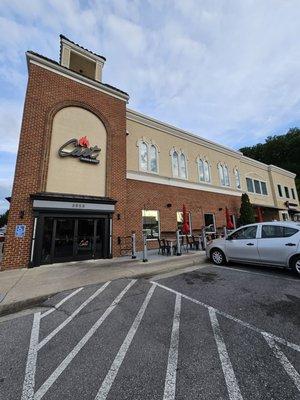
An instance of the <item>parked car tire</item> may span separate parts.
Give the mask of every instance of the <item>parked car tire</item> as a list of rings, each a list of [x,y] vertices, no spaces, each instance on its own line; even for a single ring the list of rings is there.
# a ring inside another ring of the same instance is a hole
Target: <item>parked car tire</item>
[[[212,262],[216,265],[224,265],[226,262],[226,258],[224,254],[221,250],[217,248],[213,248],[210,253],[210,258]]]
[[[298,256],[293,257],[290,263],[292,269],[300,278],[300,255],[296,255]]]

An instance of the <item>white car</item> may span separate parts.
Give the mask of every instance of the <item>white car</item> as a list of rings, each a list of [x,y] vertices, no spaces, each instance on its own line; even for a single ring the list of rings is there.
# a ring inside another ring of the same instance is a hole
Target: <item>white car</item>
[[[216,265],[222,265],[229,261],[253,264],[259,264],[285,267],[290,268],[300,276],[300,223],[290,222],[263,222],[244,226],[230,233],[227,238],[213,240],[207,243],[206,254]]]

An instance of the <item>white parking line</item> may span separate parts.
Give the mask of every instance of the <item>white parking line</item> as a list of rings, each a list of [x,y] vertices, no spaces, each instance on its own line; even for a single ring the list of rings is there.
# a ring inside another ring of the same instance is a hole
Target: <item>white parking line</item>
[[[102,383],[100,388],[97,393],[95,400],[105,400],[118,373],[120,367],[124,359],[132,341],[139,326],[141,322],[147,307],[151,298],[156,287],[153,283],[134,321],[123,342],[107,374]]]
[[[295,279],[284,276],[280,276],[274,275],[270,273],[269,274],[246,270],[243,269],[226,266],[221,266],[213,264],[209,264],[206,266],[210,266],[214,268],[218,268],[226,270],[233,271],[241,272],[249,274],[263,276],[276,279],[290,281],[299,285],[300,281],[296,276]],[[280,269],[280,267],[277,268]]]
[[[83,287],[81,287],[74,291],[64,298],[58,303],[53,307],[47,311],[45,312],[41,315],[41,319],[47,316],[58,309],[59,307],[75,295],[83,289]]]
[[[21,400],[34,400],[35,375],[37,358],[39,334],[40,322],[41,313],[39,312],[34,314],[33,322],[30,341],[29,349],[28,353],[24,380],[22,393]]]
[[[121,300],[126,293],[132,286],[137,280],[132,280],[122,291],[115,299],[102,315],[90,329],[85,335],[77,344],[74,348],[60,364],[45,382],[41,386],[35,394],[34,400],[40,400],[46,393],[50,389],[53,384],[67,367],[79,352],[90,339],[105,320],[115,308]]]
[[[221,315],[228,319],[229,319],[235,322],[260,334],[264,333],[263,332],[263,331],[256,327],[233,316],[224,312],[204,303],[186,295],[168,287],[161,284],[157,282],[154,282],[156,285],[172,293],[178,294],[182,296],[184,298],[192,302],[208,309],[214,309],[216,313]],[[268,336],[272,338],[278,342],[287,346],[291,348],[296,351],[300,352],[300,345],[296,344],[274,335],[272,333],[266,332]]]
[[[223,372],[225,379],[230,400],[243,400],[233,369],[226,347],[220,328],[215,309],[209,307],[209,313],[211,324],[219,355]]]
[[[106,287],[110,284],[110,281],[108,281],[97,290],[75,310],[72,314],[55,329],[39,343],[38,347],[38,351],[39,350],[47,343],[61,330],[69,323],[73,320],[75,316],[77,316],[84,307],[85,307],[95,298],[102,292],[103,292]]]
[[[288,374],[295,384],[299,392],[300,392],[300,376],[299,374],[279,347],[275,342],[275,340],[267,334],[266,333],[262,333],[265,339],[272,350],[276,358],[279,360],[286,372]]]
[[[167,370],[165,382],[164,395],[163,400],[174,400],[176,392],[176,379],[178,356],[179,334],[180,317],[181,307],[181,296],[177,294],[175,304],[172,329],[168,360]]]

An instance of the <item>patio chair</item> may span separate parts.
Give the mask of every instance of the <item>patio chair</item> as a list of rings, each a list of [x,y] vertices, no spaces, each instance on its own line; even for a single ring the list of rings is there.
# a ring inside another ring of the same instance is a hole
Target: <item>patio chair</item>
[[[186,235],[186,244],[188,249],[192,250],[193,248],[193,240],[191,236]]]
[[[159,249],[158,254],[160,254],[164,255],[166,250],[165,244],[163,239],[158,238],[157,241],[158,239]]]
[[[192,243],[195,250],[199,250],[200,243],[200,239],[199,236],[197,240],[196,238],[193,234],[192,239]]]
[[[168,255],[172,254],[171,253],[171,246],[167,243],[166,239],[162,239],[162,241],[165,251],[167,254]]]

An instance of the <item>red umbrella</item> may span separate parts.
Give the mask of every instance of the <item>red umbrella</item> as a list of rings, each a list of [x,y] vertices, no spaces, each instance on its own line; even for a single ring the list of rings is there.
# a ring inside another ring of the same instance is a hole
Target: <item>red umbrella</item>
[[[184,234],[188,234],[190,233],[189,220],[188,215],[185,204],[183,204],[183,220],[182,233]]]
[[[258,222],[263,222],[263,219],[261,207],[257,207],[257,214]]]
[[[234,226],[232,220],[231,220],[228,208],[226,206],[226,225],[227,229],[234,229]]]

